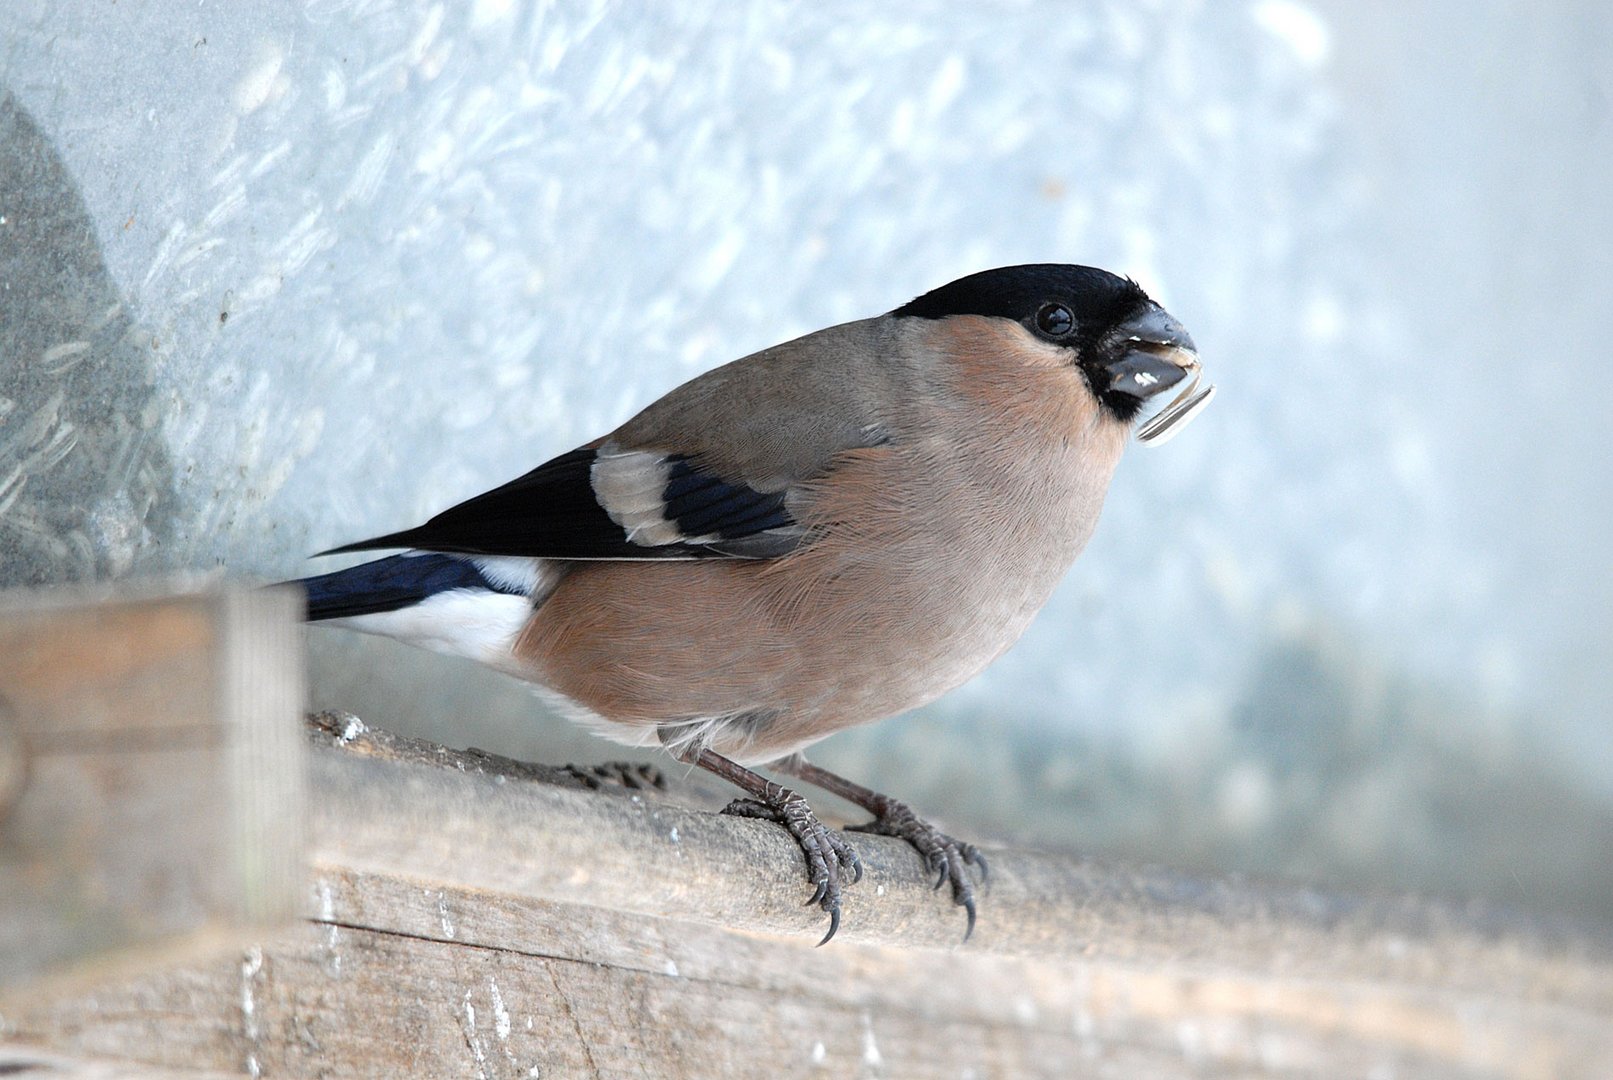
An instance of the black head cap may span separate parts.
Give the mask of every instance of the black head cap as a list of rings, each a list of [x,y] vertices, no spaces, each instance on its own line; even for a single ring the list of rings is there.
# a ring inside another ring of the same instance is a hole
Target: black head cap
[[[1098,336],[1141,311],[1151,300],[1137,283],[1095,267],[1061,264],[1027,264],[987,270],[964,277],[921,296],[893,311],[893,315],[935,319],[956,315],[983,315],[1013,319],[1035,330],[1037,314],[1049,303],[1060,303],[1070,310],[1078,326]]]

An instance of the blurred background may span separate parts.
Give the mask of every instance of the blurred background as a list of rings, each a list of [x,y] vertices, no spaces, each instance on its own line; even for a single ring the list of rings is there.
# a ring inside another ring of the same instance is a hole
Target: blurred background
[[[0,586],[20,587],[191,572],[267,581],[330,568],[307,553],[416,522],[604,431],[703,369],[824,325],[876,314],[967,271],[1022,261],[1082,261],[1136,276],[1193,330],[1220,397],[1179,439],[1127,453],[1093,544],[1024,641],[981,679],[930,708],[822,743],[815,759],[931,812],[961,835],[1197,868],[1423,890],[1613,919],[1613,588],[1605,546],[1613,504],[1607,409],[1598,400],[1613,298],[1613,7],[1591,0],[1544,5],[1259,0],[1249,3],[606,4],[584,0],[310,0],[298,5],[98,4],[13,0],[0,7]],[[567,727],[520,684],[467,664],[328,629],[309,631],[313,706],[350,709],[375,726],[544,761],[600,762],[623,752]]]

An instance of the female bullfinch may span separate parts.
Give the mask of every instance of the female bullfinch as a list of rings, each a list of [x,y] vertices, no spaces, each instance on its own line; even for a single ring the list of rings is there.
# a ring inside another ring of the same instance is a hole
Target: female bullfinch
[[[1213,388],[1196,394],[1198,359],[1189,334],[1134,282],[1088,266],[1041,264],[998,268],[962,278],[881,316],[824,329],[722,366],[676,388],[609,434],[414,527],[329,551],[408,549],[404,553],[305,581],[309,617],[471,658],[550,690],[577,719],[609,738],[632,745],[658,745],[746,791],[728,812],[767,817],[785,825],[805,852],[814,897],[837,930],[843,882],[862,876],[852,845],[821,824],[802,797],[749,769],[762,764],[844,797],[875,815],[863,829],[909,840],[975,923],[973,868],[986,875],[979,851],[932,828],[903,804],[805,762],[801,751],[829,734],[925,704],[974,676],[1018,639],[1092,535],[1116,463],[1146,402],[1195,375],[1193,384],[1141,432],[1156,438],[1198,409]]]

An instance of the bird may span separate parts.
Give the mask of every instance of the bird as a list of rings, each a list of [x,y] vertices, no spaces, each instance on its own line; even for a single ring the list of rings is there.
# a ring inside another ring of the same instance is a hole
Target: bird
[[[1052,263],[1000,267],[964,276],[878,316],[829,327],[714,368],[673,389],[611,432],[413,527],[334,548],[320,555],[400,549],[400,553],[304,580],[308,618],[475,660],[536,685],[574,720],[620,744],[654,747],[727,780],[744,793],[723,812],[778,822],[802,849],[811,898],[830,921],[821,946],[838,931],[845,887],[862,878],[862,864],[845,833],[825,827],[802,794],[757,772],[763,768],[850,800],[873,819],[847,828],[906,840],[966,914],[968,940],[989,867],[978,847],[940,832],[905,804],[808,762],[803,751],[830,734],[919,707],[971,679],[1017,641],[1091,537],[1127,438],[1163,439],[1204,406],[1215,387],[1198,392],[1198,350],[1185,328],[1133,280],[1095,267]],[[1193,375],[1191,384],[1140,428],[1145,405]]]

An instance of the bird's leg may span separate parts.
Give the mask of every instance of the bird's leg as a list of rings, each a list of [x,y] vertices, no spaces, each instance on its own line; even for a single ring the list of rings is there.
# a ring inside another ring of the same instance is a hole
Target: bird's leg
[[[804,799],[798,794],[706,748],[681,754],[682,760],[700,767],[736,785],[753,797],[736,800],[723,810],[725,814],[768,819],[784,825],[802,849],[807,861],[809,878],[815,888],[808,905],[816,904],[830,915],[830,928],[818,945],[828,943],[839,927],[843,876],[849,873],[853,882],[861,878],[862,868],[854,849],[840,834],[823,826]]]
[[[966,868],[969,864],[978,868],[982,885],[987,881],[988,869],[985,858],[974,845],[957,841],[920,818],[905,803],[881,794],[807,762],[801,755],[797,754],[773,764],[775,768],[858,805],[874,815],[874,819],[866,824],[847,826],[848,830],[891,836],[905,840],[919,852],[930,872],[936,875],[935,889],[950,880],[954,902],[965,909],[967,916],[965,942],[972,934],[976,919],[974,884]]]

